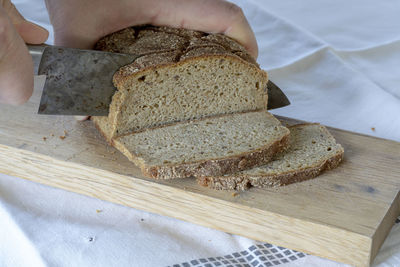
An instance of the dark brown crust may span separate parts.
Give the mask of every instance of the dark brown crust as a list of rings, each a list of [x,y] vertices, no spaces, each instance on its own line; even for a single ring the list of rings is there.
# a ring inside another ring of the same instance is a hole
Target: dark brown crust
[[[202,47],[207,47],[212,48],[219,47],[223,49],[219,53],[226,54],[235,54],[250,63],[259,66],[254,59],[242,45],[225,35],[217,33],[213,34],[197,31],[178,28],[162,27],[147,25],[142,25],[124,29],[101,38],[95,45],[95,49],[105,51],[124,53],[132,53],[141,56],[163,52],[170,52],[175,51],[177,55],[172,62],[179,62],[181,57],[191,50]]]
[[[344,151],[342,148],[340,151],[331,157],[320,162],[309,168],[300,168],[300,169],[275,175],[253,175],[235,174],[231,176],[212,176],[212,175],[197,177],[198,184],[217,190],[239,190],[241,191],[246,190],[253,186],[258,188],[283,186],[311,179],[319,175],[324,171],[336,168],[342,160],[344,155]],[[320,125],[317,123],[310,124],[305,123],[293,126],[294,127],[308,125]]]
[[[286,134],[280,139],[274,142],[269,146],[253,151],[251,151],[234,156],[221,159],[215,159],[192,163],[184,163],[176,165],[148,166],[144,165],[140,166],[143,174],[148,177],[158,179],[165,179],[182,178],[204,176],[216,176],[233,173],[265,164],[270,161],[275,154],[284,150],[288,147],[289,141],[289,134]],[[131,157],[134,155],[130,154],[129,157],[132,161],[136,161]]]
[[[326,160],[317,166],[308,168],[279,175],[263,176],[256,176],[250,177],[246,175],[238,175],[229,177],[229,178],[222,176],[215,176],[213,177],[209,176],[197,177],[197,181],[200,185],[209,187],[210,188],[218,190],[238,190],[242,191],[251,187],[251,186],[260,188],[267,187],[274,187],[287,185],[307,180],[314,178],[323,172],[323,171],[330,170],[337,167],[343,159],[343,153],[339,153]]]

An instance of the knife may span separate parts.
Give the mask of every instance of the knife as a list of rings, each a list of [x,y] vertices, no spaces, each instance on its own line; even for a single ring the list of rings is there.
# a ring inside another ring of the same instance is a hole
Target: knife
[[[35,74],[42,75],[47,75],[42,94],[38,112],[40,114],[57,115],[82,115],[107,116],[109,111],[109,106],[112,97],[116,90],[112,82],[112,78],[115,72],[121,67],[133,62],[138,56],[136,55],[115,53],[92,50],[86,50],[46,45],[27,45],[33,60]],[[290,103],[285,94],[273,82],[269,81],[267,85],[268,87],[268,109],[273,109],[289,105]]]

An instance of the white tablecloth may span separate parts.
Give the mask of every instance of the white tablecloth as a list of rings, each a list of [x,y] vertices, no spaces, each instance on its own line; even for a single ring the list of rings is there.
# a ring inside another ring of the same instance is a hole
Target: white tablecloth
[[[273,113],[384,138],[400,141],[400,2],[393,0],[382,1],[362,0],[347,1],[295,0],[278,1],[266,0],[234,0],[244,10],[257,36],[260,52],[259,61],[262,67],[269,71],[270,78],[283,89],[290,99],[292,104]],[[342,266],[346,265],[313,256],[211,229],[174,219],[122,206],[0,174],[0,266],[229,266],[305,266]],[[400,266],[400,223],[396,223],[376,258],[374,266]],[[43,0],[19,0],[14,2],[23,15],[51,30]]]

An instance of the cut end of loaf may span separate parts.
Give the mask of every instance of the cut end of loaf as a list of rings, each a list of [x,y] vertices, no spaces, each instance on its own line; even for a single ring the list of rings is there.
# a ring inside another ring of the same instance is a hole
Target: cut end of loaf
[[[123,67],[114,75],[114,83],[118,90],[114,96],[111,104],[107,127],[104,121],[95,122],[107,135],[108,139],[149,128],[181,121],[196,119],[224,114],[265,109],[267,104],[267,73],[261,70],[255,61],[248,53],[244,47],[228,37],[221,34],[212,34],[182,29],[144,25],[125,29],[102,38],[96,45],[97,50],[135,54],[139,56],[133,63]]]
[[[268,81],[267,74],[240,59],[227,56],[205,56],[203,57],[193,58],[171,65],[159,65],[119,79],[118,87],[123,96],[119,104],[119,108],[115,108],[116,114],[110,116],[117,136],[147,128],[175,122],[196,119],[211,116],[238,112],[260,110],[266,108],[267,96],[265,89]]]

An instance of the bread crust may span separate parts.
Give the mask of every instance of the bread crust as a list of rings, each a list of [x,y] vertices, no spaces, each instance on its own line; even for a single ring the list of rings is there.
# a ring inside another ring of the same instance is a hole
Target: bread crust
[[[314,178],[324,171],[334,169],[339,165],[343,158],[343,153],[339,153],[330,158],[313,167],[305,168],[295,171],[284,173],[277,175],[252,176],[244,175],[235,175],[228,178],[223,176],[207,176],[197,177],[197,181],[200,185],[219,190],[236,190],[243,191],[249,189],[251,186],[261,188],[282,186],[307,180]]]

